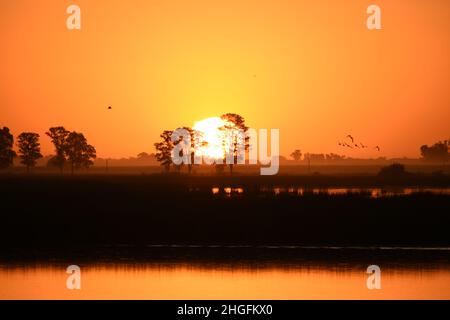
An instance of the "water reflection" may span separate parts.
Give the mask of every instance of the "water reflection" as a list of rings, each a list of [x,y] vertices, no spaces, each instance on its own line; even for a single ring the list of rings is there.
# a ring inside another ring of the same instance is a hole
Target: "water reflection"
[[[66,264],[0,266],[0,299],[450,299],[450,270],[447,266],[426,268],[397,265],[380,265],[382,272],[382,290],[368,290],[366,286],[366,266],[355,264],[344,264],[330,262],[325,264],[283,265],[271,264],[260,266],[179,263],[125,264],[106,263],[102,264],[81,264],[82,275],[81,290],[66,290]]]
[[[231,197],[233,195],[239,195],[244,193],[244,189],[240,187],[237,188],[233,187],[227,187],[221,188],[217,187],[213,187],[211,190],[214,195],[218,195],[223,194],[227,197]]]
[[[342,247],[253,246],[148,245],[146,255],[143,248],[126,247],[116,248],[100,248],[96,258],[86,258],[86,254],[72,255],[70,261],[52,259],[52,263],[23,262],[0,260],[0,299],[450,299],[450,248]],[[74,263],[81,267],[81,290],[70,291],[66,287],[66,267]],[[379,265],[382,273],[382,290],[367,290],[367,267],[373,264]],[[101,251],[110,258],[101,260]],[[39,256],[46,256],[42,251]],[[132,251],[137,250],[137,255]]]
[[[277,187],[262,187],[258,188],[258,193],[263,194],[273,194],[275,195],[286,194],[302,196],[311,195],[328,195],[332,196],[347,195],[355,195],[366,196],[372,198],[376,198],[398,196],[405,196],[420,193],[426,193],[440,195],[450,195],[450,188],[425,188],[421,187],[411,188],[397,187],[375,188],[354,188],[350,187],[340,188],[316,188],[294,187]],[[211,192],[215,195],[219,195],[223,194],[227,196],[240,195],[247,191],[241,187],[212,187]]]

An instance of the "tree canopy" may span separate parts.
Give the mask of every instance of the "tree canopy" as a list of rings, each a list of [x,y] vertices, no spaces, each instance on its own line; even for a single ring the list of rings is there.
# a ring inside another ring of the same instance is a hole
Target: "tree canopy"
[[[19,156],[21,159],[21,163],[27,167],[27,172],[29,172],[30,168],[35,167],[37,160],[43,157],[40,151],[39,134],[30,132],[23,132],[18,136],[18,140]]]
[[[92,165],[93,165],[93,161],[96,157],[96,152],[95,148],[87,143],[87,140],[82,133],[74,132],[69,133],[66,140],[65,152],[69,161],[70,161],[72,173],[73,173],[74,169],[87,168]]]
[[[450,146],[450,139],[448,140],[438,142],[433,145],[429,147],[428,145],[424,145],[420,147],[421,154],[424,160],[431,161],[440,161],[445,162],[449,160],[450,158],[449,150]]]
[[[13,151],[14,139],[13,135],[10,132],[9,128],[5,127],[1,128],[0,129],[0,169],[4,169],[9,167],[12,165],[14,157],[16,156],[16,153]]]
[[[53,144],[55,148],[55,156],[49,160],[49,165],[57,167],[62,171],[67,160],[66,153],[67,143],[67,139],[70,133],[69,131],[64,128],[65,127],[59,126],[61,127],[54,127],[50,128],[46,135],[50,137]]]

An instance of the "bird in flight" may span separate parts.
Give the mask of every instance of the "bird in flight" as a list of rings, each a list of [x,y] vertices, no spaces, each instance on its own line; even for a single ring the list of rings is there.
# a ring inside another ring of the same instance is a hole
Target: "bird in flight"
[[[374,148],[378,150],[376,151],[380,151],[380,147],[378,146],[377,146]]]
[[[347,135],[347,138],[351,139],[352,143],[354,143],[354,139],[351,135]]]
[[[112,106],[108,106],[108,110],[112,110]]]

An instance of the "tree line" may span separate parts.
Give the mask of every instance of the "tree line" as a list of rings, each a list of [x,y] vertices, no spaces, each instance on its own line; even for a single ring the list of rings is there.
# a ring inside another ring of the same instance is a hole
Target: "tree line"
[[[51,140],[55,148],[55,155],[49,161],[50,166],[58,168],[62,173],[67,163],[70,167],[72,175],[76,169],[87,168],[93,164],[93,161],[96,157],[96,150],[92,145],[88,144],[87,140],[83,134],[75,131],[69,131],[60,125],[59,127],[52,127],[45,133]],[[40,143],[40,134],[32,132],[22,132],[17,138],[18,154],[13,150],[14,146],[14,137],[7,126],[0,129],[0,169],[4,169],[12,166],[14,158],[17,156],[21,159],[21,164],[25,165],[28,173],[36,164],[38,159],[42,158]]]
[[[449,154],[450,146],[450,139],[448,140],[440,141],[432,145],[433,146],[424,145],[420,147],[421,154],[424,159],[430,161],[439,161],[445,163],[450,160],[450,152]]]
[[[421,156],[424,161],[433,162],[441,162],[445,163],[450,160],[450,140],[446,140],[437,142],[430,146],[426,145],[422,145],[420,148],[420,152]],[[312,161],[335,160],[342,160],[347,157],[332,153],[328,154],[317,154],[307,153],[303,154],[301,150],[297,149],[290,154],[290,156],[293,160],[298,162],[302,160],[302,156],[305,161]]]
[[[300,149],[295,149],[290,155],[290,156],[293,160],[298,162],[302,160],[302,156],[305,161],[322,161],[327,160],[329,161],[342,160],[346,158],[346,156],[333,153],[325,154],[320,153],[320,154],[311,153],[307,153],[303,154]]]

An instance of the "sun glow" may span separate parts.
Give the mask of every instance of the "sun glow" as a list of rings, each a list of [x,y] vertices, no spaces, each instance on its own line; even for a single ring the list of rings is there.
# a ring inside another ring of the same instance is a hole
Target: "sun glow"
[[[224,134],[221,128],[227,123],[219,117],[212,117],[196,122],[192,128],[200,133],[200,142],[198,147],[196,151],[197,155],[205,157],[216,160],[224,158],[224,146],[223,148]]]

